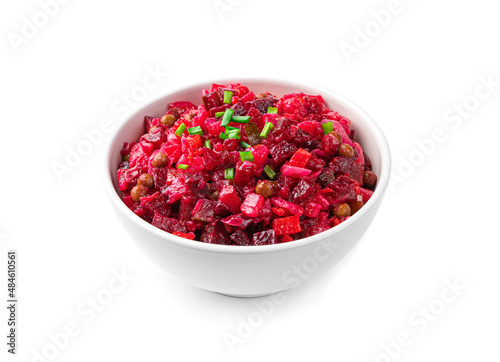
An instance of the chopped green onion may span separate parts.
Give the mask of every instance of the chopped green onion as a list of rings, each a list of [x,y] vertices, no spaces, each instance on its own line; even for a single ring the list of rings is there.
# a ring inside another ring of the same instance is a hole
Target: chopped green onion
[[[225,112],[220,125],[224,127],[228,125],[232,116],[234,112],[234,110],[230,108],[225,111]]]
[[[267,113],[271,114],[276,113],[278,113],[278,108],[274,107],[270,107],[270,105],[267,110]]]
[[[239,127],[235,127],[231,126],[227,125],[229,126],[226,126],[226,130],[237,130],[241,129]]]
[[[197,126],[188,129],[188,133],[191,135],[203,135],[203,129],[202,131],[201,126]]]
[[[234,168],[226,168],[224,174],[225,172],[225,179],[234,179],[234,170],[235,172]]]
[[[224,92],[223,103],[227,104],[231,104],[232,103],[231,101],[233,96],[233,92],[232,91],[224,90]]]
[[[210,140],[206,140],[204,143],[204,146],[207,148],[212,149],[212,146]]]
[[[187,127],[186,124],[182,123],[177,129],[175,132],[175,135],[179,137],[181,137],[184,132],[185,131]]]
[[[249,123],[251,117],[249,116],[232,116],[231,121],[231,122],[240,123]]]
[[[215,113],[215,117],[217,117],[218,118],[223,116],[225,112],[223,111],[221,112],[217,112]]]
[[[264,127],[260,135],[260,137],[267,138],[268,135],[270,131],[273,127],[273,124],[269,122],[266,122]]]
[[[324,133],[324,135],[325,135],[333,131],[333,122],[329,121],[331,122],[323,123],[322,125]]]
[[[272,168],[268,165],[267,165],[264,167],[264,171],[272,181],[276,175],[276,174]]]
[[[240,151],[239,153],[242,161],[251,161],[253,162],[254,160],[252,151]]]
[[[243,141],[241,141],[240,144],[242,147],[246,149],[251,147],[252,146],[247,143]]]
[[[185,170],[188,169],[189,166],[185,164],[179,164],[178,163],[177,168]]]
[[[227,136],[225,132],[221,132],[219,136],[219,138],[223,139],[223,140],[227,139]]]
[[[229,139],[241,139],[240,129],[231,129],[226,131],[226,138]]]

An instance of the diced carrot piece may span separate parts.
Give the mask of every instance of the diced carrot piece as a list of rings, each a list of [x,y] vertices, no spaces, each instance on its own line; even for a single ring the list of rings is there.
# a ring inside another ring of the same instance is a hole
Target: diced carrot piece
[[[293,234],[303,231],[300,225],[300,216],[291,216],[289,217],[281,218],[273,220],[272,226],[275,231],[276,235]]]
[[[291,158],[288,165],[303,168],[305,168],[311,157],[311,153],[308,152],[301,148],[299,148]]]

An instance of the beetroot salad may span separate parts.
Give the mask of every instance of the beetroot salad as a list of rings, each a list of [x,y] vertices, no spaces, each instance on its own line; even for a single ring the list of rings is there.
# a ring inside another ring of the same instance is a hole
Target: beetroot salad
[[[156,227],[178,236],[207,243],[245,246],[284,243],[314,235],[329,229],[345,221],[360,209],[371,197],[378,178],[371,170],[371,162],[356,138],[349,119],[328,108],[320,95],[289,94],[279,98],[269,93],[254,93],[241,84],[213,85],[210,91],[203,89],[200,106],[184,100],[168,104],[166,114],[161,117],[145,117],[143,134],[137,142],[125,143],[121,153],[123,159],[117,171],[117,177],[123,201],[134,213]]]

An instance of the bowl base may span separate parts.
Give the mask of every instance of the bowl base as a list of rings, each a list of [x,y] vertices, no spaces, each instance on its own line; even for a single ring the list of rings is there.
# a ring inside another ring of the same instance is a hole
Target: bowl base
[[[268,293],[252,295],[248,295],[242,294],[243,295],[231,294],[216,292],[214,292],[214,293],[229,297],[236,298],[258,298],[272,295],[273,294],[277,293],[279,292],[272,293]]]

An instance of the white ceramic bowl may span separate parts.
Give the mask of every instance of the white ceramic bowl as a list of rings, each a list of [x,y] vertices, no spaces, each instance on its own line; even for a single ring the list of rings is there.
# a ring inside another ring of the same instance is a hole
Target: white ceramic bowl
[[[354,247],[370,225],[380,205],[388,184],[390,173],[390,151],[383,133],[371,117],[355,104],[334,92],[320,87],[290,81],[262,79],[240,79],[236,80],[216,80],[212,83],[223,84],[238,82],[248,86],[254,93],[268,91],[278,96],[301,91],[310,94],[321,94],[329,107],[350,119],[357,138],[372,161],[374,171],[378,176],[377,187],[371,199],[352,217],[340,225],[314,236],[283,244],[260,246],[234,246],[207,244],[175,236],[156,228],[130,211],[120,199],[117,185],[116,174],[117,167],[121,160],[120,151],[124,142],[136,141],[142,133],[144,116],[160,116],[164,114],[168,103],[174,101],[190,101],[196,104],[201,104],[201,92],[203,88],[210,88],[212,81],[186,87],[168,94],[135,112],[120,128],[113,137],[106,151],[105,174],[105,188],[123,226],[145,255],[171,275],[199,288],[233,296],[248,297],[265,295],[299,286],[312,275],[321,273],[333,267]]]

